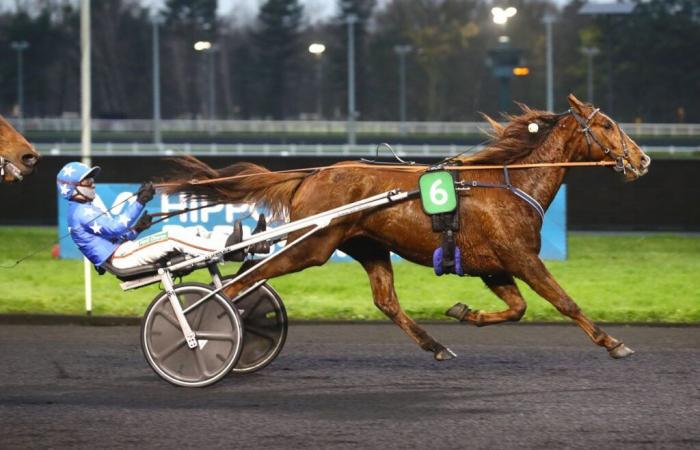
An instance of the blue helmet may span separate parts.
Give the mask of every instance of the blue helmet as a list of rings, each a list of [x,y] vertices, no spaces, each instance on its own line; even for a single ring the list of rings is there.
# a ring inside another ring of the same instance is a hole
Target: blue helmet
[[[92,178],[98,175],[101,169],[97,166],[91,168],[83,163],[77,162],[70,162],[63,167],[59,172],[57,176],[57,183],[61,196],[66,199],[70,199],[76,194],[76,190],[79,184],[84,180],[88,178]]]

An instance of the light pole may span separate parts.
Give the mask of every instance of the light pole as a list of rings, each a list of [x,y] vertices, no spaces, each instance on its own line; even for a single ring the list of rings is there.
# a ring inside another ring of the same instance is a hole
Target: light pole
[[[553,111],[554,107],[553,92],[554,75],[553,74],[553,53],[552,30],[552,25],[555,21],[555,16],[548,12],[541,21],[545,24],[546,32],[546,111]]]
[[[322,56],[326,48],[324,44],[320,43],[313,43],[309,46],[308,50],[316,59],[316,73],[317,95],[317,110],[316,112],[318,121],[322,119],[322,73]]]
[[[601,52],[597,47],[582,47],[581,51],[587,58],[587,101],[593,105],[594,99],[593,69],[593,58]]]
[[[639,3],[637,2],[621,2],[609,3],[587,2],[579,9],[579,14],[595,16],[603,16],[605,25],[603,29],[606,30],[610,27],[616,26],[615,22],[624,20],[623,15],[632,14]],[[613,91],[614,75],[612,69],[613,65],[611,48],[612,48],[614,36],[610,32],[605,32],[604,46],[604,52],[606,56],[607,80],[607,104],[606,111],[609,115],[614,113],[614,89]]]
[[[507,111],[511,106],[510,83],[513,76],[513,68],[520,64],[520,50],[510,48],[510,38],[506,35],[501,35],[498,39],[499,44],[498,47],[489,51],[488,63],[491,67],[494,75],[499,81],[499,109],[503,112]],[[495,7],[491,9],[493,22],[498,25],[505,27],[509,19],[513,17],[518,13],[515,7],[500,8],[502,7]]]
[[[352,146],[356,145],[356,122],[355,85],[355,34],[354,25],[360,20],[356,14],[348,14],[346,18],[348,38],[348,144]]]
[[[92,135],[91,131],[92,103],[91,78],[91,17],[90,0],[80,0],[80,37],[81,59],[81,162],[87,166],[91,166],[91,153]],[[87,316],[92,315],[92,287],[91,280],[92,266],[88,258],[84,258],[85,307]]]
[[[201,52],[207,52],[208,56],[208,85],[209,83],[208,92],[208,120],[214,120],[216,108],[215,101],[216,97],[215,88],[214,52],[216,51],[216,47],[210,41],[197,41],[194,45],[194,50]]]
[[[23,73],[23,52],[29,47],[29,43],[23,40],[21,41],[11,41],[11,48],[17,52],[18,76],[17,84],[18,98],[18,127],[20,131],[24,131],[24,96]]]
[[[152,38],[153,76],[152,84],[153,90],[153,142],[158,146],[162,143],[161,124],[161,96],[160,87],[161,89],[160,72],[159,35],[159,27],[163,22],[163,18],[155,10],[152,16]]]
[[[397,45],[393,48],[399,59],[399,116],[401,124],[401,132],[403,135],[406,119],[406,55],[410,53],[413,49],[413,47],[409,45]]]

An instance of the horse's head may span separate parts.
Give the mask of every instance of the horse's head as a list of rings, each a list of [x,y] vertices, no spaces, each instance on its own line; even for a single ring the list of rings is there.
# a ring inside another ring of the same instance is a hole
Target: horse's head
[[[26,139],[12,127],[13,126],[0,116],[0,182],[11,182],[20,181],[26,176],[31,174],[39,161],[40,155]]]
[[[615,161],[614,171],[621,172],[627,181],[634,180],[646,174],[651,163],[651,158],[644,153],[639,147],[622,129],[615,121],[598,109],[577,99],[574,95],[570,93],[568,100],[571,107],[570,112],[578,124],[579,132],[583,135],[582,142],[581,159],[587,161]]]

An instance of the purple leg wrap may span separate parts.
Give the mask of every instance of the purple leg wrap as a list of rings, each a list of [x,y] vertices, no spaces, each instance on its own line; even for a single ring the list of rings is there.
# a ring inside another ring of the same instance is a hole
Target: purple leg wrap
[[[434,271],[437,276],[439,276],[443,275],[443,268],[442,263],[443,251],[442,247],[438,247],[434,252],[433,257],[433,265]]]
[[[445,274],[443,267],[443,247],[438,247],[433,254],[433,265],[434,271],[437,276],[441,276]],[[459,247],[455,247],[455,256],[454,254],[455,262],[454,273],[460,276],[464,275],[463,269],[461,265],[461,252]]]
[[[455,273],[459,276],[463,276],[464,274],[463,267],[462,269],[461,262],[461,253],[460,248],[456,246],[455,249]]]

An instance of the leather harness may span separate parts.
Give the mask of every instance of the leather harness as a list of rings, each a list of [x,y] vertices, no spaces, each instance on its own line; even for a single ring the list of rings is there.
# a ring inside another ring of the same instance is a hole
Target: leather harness
[[[453,213],[431,215],[433,231],[442,233],[442,240],[441,247],[435,250],[433,261],[434,269],[437,275],[449,273],[463,274],[460,262],[460,251],[454,237],[454,232],[459,230],[459,196],[457,196],[458,205]],[[589,155],[594,142],[600,147],[605,155],[613,159],[615,163],[613,169],[618,172],[626,173],[627,169],[639,174],[638,170],[631,166],[628,159],[629,153],[621,127],[611,119],[619,131],[622,149],[622,155],[616,156],[609,147],[605,146],[591,130],[591,123],[594,117],[600,112],[599,108],[595,109],[585,118],[572,109],[560,116],[571,114],[579,125],[579,131],[585,134]],[[521,189],[511,184],[508,165],[502,166],[504,178],[504,183],[486,183],[474,180],[470,181],[454,181],[456,191],[468,191],[474,188],[488,188],[505,189],[524,201],[536,211],[542,222],[544,219],[545,211],[541,204],[533,197]],[[438,165],[427,170],[433,170],[448,169],[444,165]],[[456,170],[449,170],[455,180],[457,179]]]

